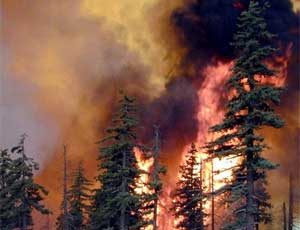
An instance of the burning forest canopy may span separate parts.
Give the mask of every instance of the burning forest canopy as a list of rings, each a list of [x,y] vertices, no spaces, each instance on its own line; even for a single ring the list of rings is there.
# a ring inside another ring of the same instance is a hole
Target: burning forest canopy
[[[63,181],[63,144],[68,145],[68,160],[69,170],[73,171],[81,159],[88,178],[92,180],[97,174],[97,165],[98,147],[95,143],[106,135],[105,130],[111,123],[111,118],[118,106],[119,90],[123,90],[129,95],[136,97],[139,109],[138,113],[141,124],[138,133],[140,143],[149,145],[153,137],[153,124],[159,125],[161,137],[161,149],[160,162],[167,167],[167,173],[163,178],[164,189],[161,198],[163,206],[158,212],[160,228],[166,230],[174,228],[173,218],[169,210],[179,173],[179,167],[191,143],[195,142],[198,147],[203,147],[211,137],[208,133],[209,127],[220,123],[224,115],[225,103],[229,99],[224,85],[231,73],[230,71],[237,57],[231,44],[237,29],[237,19],[243,10],[248,8],[250,0],[122,0],[118,1],[88,0],[41,1],[37,0],[1,0],[1,108],[1,148],[9,148],[17,144],[19,135],[27,132],[26,150],[29,156],[34,158],[40,165],[40,169],[35,176],[35,180],[50,192],[44,203],[54,213],[48,218],[35,214],[35,229],[56,229],[55,222],[62,201]],[[281,208],[283,202],[289,203],[289,175],[299,178],[299,47],[299,0],[269,0],[270,6],[266,11],[265,17],[268,30],[277,35],[273,45],[280,48],[275,55],[268,59],[268,64],[279,71],[276,86],[287,86],[288,90],[283,93],[281,105],[275,109],[286,121],[286,125],[279,130],[266,128],[261,131],[270,147],[264,152],[268,158],[280,164],[279,168],[268,174],[268,189],[272,197],[273,213],[274,217],[273,228],[269,226],[265,229],[278,229],[282,219]],[[300,190],[295,188],[296,212],[300,207]],[[221,215],[222,211],[216,209],[217,214]],[[299,221],[299,212],[295,222]],[[299,189],[299,181],[295,181]]]

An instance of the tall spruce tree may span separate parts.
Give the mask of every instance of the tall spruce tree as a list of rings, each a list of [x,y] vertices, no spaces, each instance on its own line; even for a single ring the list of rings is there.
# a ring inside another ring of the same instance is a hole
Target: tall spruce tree
[[[15,225],[16,220],[14,218],[14,207],[15,209],[14,201],[12,197],[11,186],[13,184],[12,169],[12,159],[10,154],[7,149],[0,151],[0,230],[11,230]]]
[[[202,178],[202,162],[199,162],[196,155],[197,151],[195,146],[196,145],[192,144],[190,149],[187,154],[185,163],[180,167],[180,171],[181,177],[177,184],[172,211],[174,212],[175,218],[179,221],[176,225],[176,229],[187,230],[204,230],[204,219],[206,215],[203,206],[206,198],[203,191]]]
[[[12,153],[16,154],[16,156],[13,160],[12,165],[12,177],[11,177],[14,182],[10,187],[11,198],[12,198],[14,203],[13,218],[16,221],[14,229],[26,230],[31,229],[34,224],[32,220],[32,211],[35,210],[40,213],[46,215],[51,213],[42,203],[44,196],[48,194],[44,187],[34,182],[34,171],[38,170],[39,168],[38,164],[31,158],[28,157],[25,152],[25,141],[26,135],[22,135],[19,143],[16,147],[12,148]]]
[[[76,171],[74,172],[73,177],[74,178],[72,183],[68,192],[68,198],[69,208],[68,212],[70,217],[70,222],[69,220],[70,225],[69,230],[81,230],[86,229],[87,225],[87,215],[90,211],[91,191],[89,187],[93,184],[85,177],[82,162],[80,162],[78,167]]]
[[[98,159],[100,163],[98,168],[99,172],[98,180],[102,188],[96,190],[90,218],[90,226],[92,230],[120,230],[139,229],[143,223],[140,211],[141,205],[141,195],[136,194],[135,189],[138,177],[140,176],[141,172],[138,168],[134,152],[134,148],[137,144],[136,130],[138,123],[136,116],[136,112],[135,99],[124,95],[120,101],[118,111],[112,121],[114,125],[107,129],[107,137],[101,140],[100,154]]]
[[[239,58],[235,61],[231,76],[227,83],[228,91],[234,94],[227,104],[225,117],[222,123],[211,128],[212,133],[218,133],[218,137],[207,145],[210,153],[215,157],[223,158],[228,156],[233,157],[240,157],[240,163],[234,168],[232,182],[222,189],[230,194],[229,201],[234,209],[233,214],[230,219],[223,225],[223,229],[241,229],[252,230],[258,228],[259,223],[272,221],[269,212],[270,204],[268,201],[269,196],[263,187],[266,185],[266,171],[276,168],[276,165],[263,157],[262,153],[266,146],[264,142],[264,137],[259,134],[258,130],[265,126],[280,128],[285,124],[278,115],[274,113],[273,105],[278,105],[280,102],[280,95],[283,89],[274,85],[265,83],[271,77],[276,77],[276,71],[268,67],[264,61],[272,56],[276,50],[272,45],[271,41],[275,36],[268,32],[264,13],[269,4],[259,5],[258,2],[251,0],[248,9],[242,12],[238,20],[237,31],[234,37],[234,45]]]

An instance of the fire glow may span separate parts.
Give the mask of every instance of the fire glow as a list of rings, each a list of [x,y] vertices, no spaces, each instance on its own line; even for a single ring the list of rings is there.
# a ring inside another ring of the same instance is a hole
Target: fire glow
[[[27,1],[4,0],[5,19],[12,24],[4,28],[4,41],[12,53],[9,57],[10,84],[18,87],[11,92],[23,87],[27,90],[15,93],[19,95],[27,94],[25,103],[18,98],[19,111],[27,111],[38,123],[38,133],[44,134],[38,151],[34,151],[39,161],[43,162],[41,172],[37,177],[38,182],[46,186],[50,193],[46,203],[54,213],[51,217],[51,229],[55,229],[55,218],[61,201],[60,186],[61,146],[65,143],[70,146],[70,161],[75,162],[83,158],[89,177],[93,178],[95,174],[96,141],[104,134],[98,130],[104,130],[107,124],[112,102],[116,89],[121,85],[129,85],[129,91],[145,97],[150,101],[154,98],[159,97],[169,79],[161,77],[175,64],[166,57],[167,49],[159,42],[155,41],[153,32],[144,16],[152,14],[159,18],[166,15],[155,15],[158,8],[169,16],[170,12],[186,1],[179,0],[158,4],[159,0],[129,0],[115,1],[89,0],[79,1],[75,0],[53,1],[49,4],[43,1],[33,1],[29,11]],[[224,114],[221,101],[228,98],[223,87],[230,74],[230,69],[233,63],[214,60],[198,73],[202,82],[197,87],[197,113],[193,115],[196,121],[197,135],[194,140],[199,150],[198,160],[207,158],[206,154],[201,152],[201,147],[214,138],[208,132],[209,127],[220,122]],[[181,177],[174,169],[184,162],[184,156],[191,143],[187,143],[176,157],[170,152],[162,152],[172,159],[165,164],[171,169],[164,179],[164,190],[160,200],[158,225],[160,230],[173,230],[175,221],[169,209],[172,203],[172,193],[175,187],[175,178]],[[278,78],[269,81],[280,87],[285,84],[289,59],[292,47],[290,45],[282,56],[274,58],[270,64],[279,69]],[[215,190],[224,185],[224,178],[230,178],[231,172],[227,168],[237,163],[236,159],[220,160],[214,159],[214,171],[225,171],[215,177]],[[135,150],[136,156],[140,169],[149,172],[154,161],[142,159],[140,151]],[[205,184],[210,189],[211,165],[208,163],[203,167]],[[185,134],[172,131],[179,142]],[[143,175],[139,180],[141,184],[149,181],[149,176]],[[139,187],[136,192],[150,192],[144,187]],[[181,47],[176,47],[176,55],[182,56]],[[37,229],[44,223],[38,216]],[[16,114],[18,120],[28,120],[20,115]],[[268,80],[260,76],[259,78],[263,84]],[[21,132],[32,130],[26,126]],[[168,41],[173,38],[168,34]]]
[[[230,70],[233,66],[233,62],[224,63],[222,62],[217,62],[216,64],[210,65],[204,70],[205,79],[198,91],[198,96],[199,104],[197,116],[198,126],[198,131],[197,138],[195,141],[199,147],[198,160],[204,162],[208,158],[207,154],[201,151],[201,146],[215,138],[208,131],[210,127],[221,122],[224,114],[224,109],[220,107],[220,101],[231,96],[224,94],[224,85],[230,76]],[[215,159],[203,164],[202,170],[204,181],[204,185],[207,189],[206,192],[211,192],[211,183],[214,183],[214,190],[218,190],[228,182],[232,176],[232,170],[231,168],[238,164],[240,159],[228,157],[229,158],[223,160]],[[161,198],[161,200],[165,201],[163,206],[160,207],[159,224],[159,229],[175,229],[176,221],[172,214],[167,210],[171,208],[172,203],[172,199],[170,199],[171,191],[175,190],[175,184],[171,185],[167,185],[166,191]],[[268,79],[261,77],[258,78],[262,84],[271,84],[283,87],[287,76],[287,69],[292,47],[289,46],[283,56],[277,57],[275,58],[278,71],[275,76]],[[143,170],[148,171],[150,170],[153,163],[151,160],[142,160],[140,151],[135,151],[139,167]],[[183,149],[181,164],[184,162],[184,157],[190,146],[190,144]],[[142,183],[146,183],[150,178],[145,175],[140,178]],[[211,182],[212,165],[213,163],[213,172],[218,172],[214,177],[214,182]],[[208,201],[206,205],[207,212],[211,208],[210,201]],[[146,188],[137,190],[139,192],[150,192]],[[151,225],[145,229],[148,230],[152,230]],[[166,210],[166,213],[162,214],[160,210]],[[176,178],[180,178],[180,174],[178,174]],[[208,218],[205,222],[209,223]],[[271,67],[275,64],[269,64]]]

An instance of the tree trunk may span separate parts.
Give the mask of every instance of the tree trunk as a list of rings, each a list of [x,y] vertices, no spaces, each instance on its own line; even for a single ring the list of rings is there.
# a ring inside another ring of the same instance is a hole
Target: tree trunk
[[[21,230],[26,230],[27,229],[26,216],[27,215],[23,214],[22,221],[22,225]]]
[[[200,221],[200,230],[204,230],[204,220],[203,209],[204,211],[203,204],[203,186],[202,182],[203,178],[202,176],[203,170],[203,162],[201,158],[200,161],[200,180],[199,187],[201,199],[200,202],[200,208],[201,212]]]
[[[283,214],[283,230],[287,230],[287,222],[286,207],[285,203],[284,201],[282,210]]]
[[[215,228],[215,208],[214,191],[214,167],[213,160],[212,158],[211,165],[211,230],[214,230]]]
[[[247,223],[246,230],[254,230],[256,227],[254,215],[254,204],[254,177],[253,175],[254,171],[252,163],[253,163],[253,153],[254,152],[250,151],[246,153],[246,162],[247,176],[246,180],[247,184],[247,191],[248,193],[246,199],[247,202],[246,207],[246,219]],[[254,144],[254,140],[250,139],[248,145],[247,143],[247,148],[253,148]],[[249,137],[254,135],[254,130],[250,129],[248,133]],[[248,115],[252,113],[253,109],[250,105],[248,108]],[[254,89],[254,85],[250,83],[249,82],[250,91]],[[253,75],[252,78],[254,78]]]
[[[157,222],[158,210],[158,199],[155,199],[154,202],[154,209],[153,224],[153,230],[157,230],[158,228]]]
[[[22,226],[21,230],[26,230],[27,228],[26,217],[26,213],[27,212],[23,213],[22,218]],[[26,164],[25,162],[26,162],[25,156],[25,152],[24,139],[23,139],[21,143],[22,143],[22,153],[23,163]],[[25,199],[23,199],[22,202],[23,209],[25,210],[26,206],[25,201]],[[24,182],[25,178],[25,174],[23,170],[22,172],[22,179]],[[26,193],[26,191],[23,192],[25,193],[24,196],[28,195]]]
[[[153,180],[157,182],[158,178],[158,169],[159,171],[158,164],[158,157],[160,149],[159,131],[159,127],[158,126],[154,126],[155,131],[154,155],[154,163],[153,176]],[[160,192],[156,190],[155,193],[154,207],[153,214],[153,230],[157,230],[158,228],[157,220],[158,212],[158,192]]]
[[[247,200],[246,215],[247,225],[246,230],[254,230],[255,228],[255,223],[253,211],[254,205],[254,198],[253,200],[254,194],[254,183],[253,172],[253,168],[251,164],[253,160],[253,158],[251,154],[250,153],[247,157],[247,189],[248,193],[247,196]]]
[[[288,226],[289,224],[288,228],[289,230],[293,230],[293,225],[294,225],[293,221],[294,215],[293,210],[294,212],[294,192],[293,181],[293,177],[292,173],[290,173],[289,180],[289,215],[288,222],[289,220]]]
[[[125,208],[123,204],[122,205],[121,209],[120,222],[120,229],[122,230],[126,230],[125,221]],[[122,179],[122,186],[121,188],[122,194],[125,194],[126,190],[126,178],[123,174]],[[124,170],[126,166],[126,153],[127,152],[123,151],[122,164],[122,169]],[[123,173],[124,175],[124,172]]]
[[[64,176],[63,189],[64,187],[63,194],[63,213],[64,211],[63,218],[63,226],[64,230],[68,230],[68,222],[67,217],[68,219],[68,215],[67,192],[68,192],[67,189],[67,147],[68,146],[64,145]]]

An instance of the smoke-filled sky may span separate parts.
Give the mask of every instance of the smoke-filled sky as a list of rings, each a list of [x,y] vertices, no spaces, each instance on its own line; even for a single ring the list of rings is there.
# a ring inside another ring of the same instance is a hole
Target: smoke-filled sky
[[[157,1],[134,1],[130,0],[121,2],[109,1],[83,1],[79,0],[53,1],[10,1],[2,1],[2,46],[1,50],[2,66],[2,93],[1,122],[3,131],[1,141],[5,145],[15,143],[19,135],[26,131],[30,137],[28,141],[33,153],[37,154],[38,159],[42,164],[58,145],[67,136],[71,139],[78,139],[83,142],[89,139],[93,142],[95,138],[96,127],[100,129],[106,119],[111,107],[112,99],[118,90],[123,88],[127,91],[132,92],[146,99],[158,96],[163,89],[165,81],[165,75],[172,69],[168,52],[154,32],[159,30],[155,25],[159,18],[164,16],[165,12],[175,7],[175,2],[168,6],[163,5],[162,9],[157,8]],[[79,143],[77,147],[81,147],[83,143]],[[64,132],[73,133],[69,135]]]
[[[57,193],[59,189],[60,154],[64,143],[68,145],[71,162],[81,159],[94,169],[97,150],[96,141],[102,137],[104,129],[107,125],[120,89],[138,97],[141,109],[140,114],[144,123],[140,131],[141,139],[149,141],[153,124],[160,124],[163,137],[164,160],[172,172],[178,167],[179,155],[186,144],[196,139],[199,127],[195,123],[198,104],[197,93],[205,77],[200,71],[218,60],[227,62],[235,58],[229,43],[235,30],[236,17],[247,4],[248,0],[214,0],[121,0],[117,1],[97,0],[1,0],[1,24],[0,65],[1,71],[0,144],[2,148],[11,146],[17,142],[20,135],[25,132],[29,135],[27,142],[27,151],[42,165],[39,180],[50,188],[52,193]],[[297,67],[299,63],[299,17],[294,13],[299,7],[299,0],[292,3],[287,0],[273,1],[267,15],[268,25],[271,31],[279,34],[279,43],[282,47],[282,53],[292,43],[292,55],[287,69],[288,75],[287,80],[290,90],[285,96],[282,112],[288,124],[284,131],[295,137],[294,141],[283,139],[284,135],[266,130],[270,142],[275,149],[271,157],[283,164],[281,174],[285,175],[285,170],[293,162],[286,159],[285,152],[295,152],[297,140],[295,128],[299,126],[298,119],[299,111],[299,83]],[[54,200],[52,208],[56,208],[60,197],[54,194],[50,197]],[[95,170],[90,170],[88,175],[92,176]]]
[[[89,166],[89,176],[94,175],[97,152],[96,141],[101,138],[120,89],[137,96],[146,104],[152,99],[158,97],[164,89],[168,73],[174,70],[176,61],[169,53],[161,38],[163,27],[168,28],[166,18],[170,11],[180,5],[179,1],[166,2],[158,5],[159,1],[155,0],[124,0],[120,1],[86,0],[56,0],[46,1],[6,0],[1,2],[1,130],[1,148],[9,147],[18,142],[19,136],[25,132],[29,135],[26,144],[27,153],[35,158],[42,166],[37,179],[50,190],[50,208],[56,209],[60,201],[61,158],[62,144],[68,144],[70,163],[84,158],[84,163]],[[163,22],[158,26],[159,21]]]

